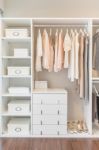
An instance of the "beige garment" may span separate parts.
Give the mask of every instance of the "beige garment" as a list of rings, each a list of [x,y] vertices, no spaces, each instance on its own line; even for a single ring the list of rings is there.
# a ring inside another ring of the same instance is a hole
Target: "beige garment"
[[[71,30],[71,45],[70,58],[70,65],[68,71],[68,77],[72,83],[73,81],[74,83],[74,58],[75,60],[74,55],[74,48],[75,44],[74,46],[75,42],[75,35],[73,30]]]
[[[80,98],[84,98],[84,36],[82,33],[80,36],[80,43],[79,56],[79,82],[80,86],[79,84],[80,88],[79,91],[80,89]]]
[[[65,55],[64,62],[64,68],[68,68],[70,63],[69,54],[70,49],[71,51],[71,39],[69,35],[68,30],[67,30],[64,40],[63,46],[64,46]]]
[[[58,34],[58,29],[55,34],[55,51],[54,64],[54,72],[58,72],[58,45],[59,41],[58,43],[59,39]]]
[[[75,40],[74,45],[75,43],[74,50],[74,59],[75,57],[74,62],[74,75],[75,79],[79,79],[79,64],[78,66],[79,62],[79,34],[75,29]]]
[[[54,59],[54,49],[53,45],[52,32],[50,28],[49,42],[50,52],[50,61],[49,68],[49,72],[53,71]]]
[[[50,65],[50,51],[49,38],[48,34],[46,30],[47,29],[44,29],[42,38],[43,40],[43,68],[48,70]]]
[[[58,64],[57,68],[58,66],[58,71],[61,71],[63,67],[64,61],[64,55],[63,42],[63,31],[61,30],[59,34],[59,38],[58,51]]]
[[[40,30],[38,32],[37,39],[36,52],[36,68],[35,68],[37,72],[42,71],[42,64],[41,60],[43,55],[42,44],[42,38]]]

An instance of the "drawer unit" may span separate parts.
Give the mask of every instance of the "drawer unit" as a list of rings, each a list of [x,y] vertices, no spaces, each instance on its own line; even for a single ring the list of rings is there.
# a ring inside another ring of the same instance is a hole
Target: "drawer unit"
[[[33,118],[33,124],[36,125],[66,125],[67,123],[67,117],[64,115],[59,115],[61,116],[57,115],[34,115]]]
[[[29,36],[29,34],[28,29],[24,28],[16,28],[14,29],[5,29],[5,36],[8,38],[25,38]]]
[[[41,136],[46,135],[66,135],[67,132],[65,131],[67,130],[65,125],[33,125],[33,135],[43,135]]]
[[[46,114],[51,115],[55,114],[53,115],[66,115],[67,111],[66,105],[40,105],[34,104],[33,107],[33,115],[38,115],[36,114],[41,115],[45,115]]]
[[[61,104],[59,105],[64,104],[62,105],[66,104],[67,106],[67,93],[65,94],[33,94],[33,104]]]
[[[9,67],[7,68],[8,70],[8,75],[15,76],[19,76],[17,75],[21,76],[30,75],[30,67]]]
[[[25,48],[14,48],[14,56],[17,57],[28,57],[29,55],[29,50]]]
[[[30,129],[30,119],[26,118],[14,118],[9,121],[7,127],[8,125],[8,134],[13,135],[29,135]]]
[[[42,135],[40,136],[47,135],[66,135],[67,131],[67,92],[65,93],[37,93],[33,94],[33,117],[32,121],[33,125],[33,135]]]
[[[8,113],[18,114],[22,115],[20,114],[25,114],[30,113],[30,101],[28,100],[13,100],[9,102],[8,105]]]

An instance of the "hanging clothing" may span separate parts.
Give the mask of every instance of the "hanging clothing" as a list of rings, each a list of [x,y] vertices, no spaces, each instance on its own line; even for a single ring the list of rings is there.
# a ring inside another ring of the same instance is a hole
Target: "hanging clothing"
[[[43,40],[43,68],[48,70],[50,65],[50,51],[49,38],[48,34],[46,30],[47,29],[44,29],[42,38]]]
[[[90,100],[89,99],[89,37],[87,34],[85,37],[85,45],[84,58],[84,67],[85,65],[84,70],[84,76],[85,74],[84,79],[84,88],[85,92],[84,90],[85,97],[84,95],[86,101]]]
[[[55,51],[54,64],[54,72],[58,72],[58,46],[59,40],[58,33],[58,29],[55,34]]]
[[[50,29],[49,42],[50,53],[50,57],[49,70],[48,69],[49,72],[53,71],[54,59],[54,50],[53,43],[52,34],[52,30]]]
[[[84,33],[81,33],[80,38],[80,44],[79,57],[79,63],[80,61],[79,70],[79,76],[80,74],[79,78],[79,82],[80,86],[79,84],[80,88],[79,91],[80,89],[80,98],[84,98],[84,43],[85,45],[84,40]]]
[[[92,63],[93,69],[99,70],[99,32],[97,32],[93,37],[93,59],[92,57],[93,61],[93,65]]]
[[[71,82],[74,82],[74,61],[75,63],[74,58],[75,60],[74,55],[74,45],[75,39],[75,35],[72,29],[71,32],[71,46],[70,59],[70,64],[68,76]]]
[[[64,64],[64,68],[68,68],[70,64],[70,60],[69,55],[71,48],[71,39],[69,35],[68,30],[67,30],[64,40],[63,46],[64,48],[65,53]]]
[[[75,43],[74,48],[74,58],[75,56],[74,65],[75,66],[74,73],[75,79],[79,79],[79,32],[78,34],[77,30],[75,30],[75,40],[74,45]]]
[[[37,72],[42,71],[42,64],[41,60],[43,55],[42,42],[42,38],[40,30],[39,29],[37,39],[36,52],[36,67],[35,68]]]
[[[64,61],[64,55],[63,42],[63,33],[62,28],[59,34],[58,48],[58,64],[57,68],[58,66],[58,71],[61,71],[63,67]]]

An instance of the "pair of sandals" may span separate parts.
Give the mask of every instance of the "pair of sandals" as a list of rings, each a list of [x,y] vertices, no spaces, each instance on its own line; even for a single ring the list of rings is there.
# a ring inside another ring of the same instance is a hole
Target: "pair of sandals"
[[[86,123],[85,122],[81,120],[82,121],[77,120],[79,121],[71,121],[67,122],[67,126],[69,133],[73,133],[71,134],[76,133],[88,133],[88,129]]]

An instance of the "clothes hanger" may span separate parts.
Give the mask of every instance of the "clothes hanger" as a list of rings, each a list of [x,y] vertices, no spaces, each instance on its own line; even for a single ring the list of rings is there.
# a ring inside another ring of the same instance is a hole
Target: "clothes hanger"
[[[80,31],[79,32],[84,36],[85,35],[84,31],[80,28]]]
[[[89,35],[86,29],[84,29],[84,32],[86,36],[90,36]]]

